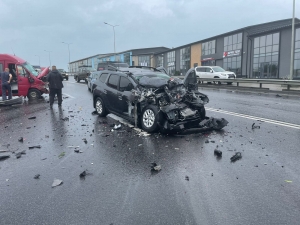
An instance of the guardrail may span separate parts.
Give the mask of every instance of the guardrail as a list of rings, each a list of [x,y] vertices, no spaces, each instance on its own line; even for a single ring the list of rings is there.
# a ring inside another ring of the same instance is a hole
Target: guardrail
[[[204,82],[202,81],[211,82],[232,83],[236,83],[237,85],[235,86],[239,86],[241,82],[242,83],[246,83],[259,84],[259,88],[263,88],[263,84],[272,84],[283,85],[287,87],[287,90],[290,90],[292,86],[293,87],[300,87],[300,80],[290,80],[272,79],[246,79],[242,78],[230,79],[210,78],[197,78],[199,82]],[[184,76],[175,76],[179,78],[184,78]]]

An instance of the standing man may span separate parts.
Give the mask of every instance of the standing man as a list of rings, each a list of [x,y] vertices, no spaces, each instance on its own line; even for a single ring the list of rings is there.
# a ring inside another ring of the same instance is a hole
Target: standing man
[[[1,73],[2,89],[2,99],[3,101],[7,100],[6,91],[8,92],[8,100],[12,99],[11,84],[10,84],[12,79],[12,75],[9,72],[9,68],[5,68],[5,71]]]
[[[52,70],[47,76],[47,80],[49,83],[49,87],[50,91],[49,95],[50,99],[50,108],[54,107],[53,106],[54,100],[55,95],[57,95],[58,101],[58,106],[61,107],[62,101],[62,94],[63,82],[62,84],[63,78],[61,74],[60,74],[56,68],[56,66],[52,66]]]

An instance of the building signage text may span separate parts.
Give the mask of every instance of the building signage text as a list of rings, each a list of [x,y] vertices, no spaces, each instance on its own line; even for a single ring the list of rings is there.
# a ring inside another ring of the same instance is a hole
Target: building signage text
[[[223,53],[223,58],[228,57],[235,56],[239,56],[241,54],[241,50],[235,50],[233,51],[227,51]]]

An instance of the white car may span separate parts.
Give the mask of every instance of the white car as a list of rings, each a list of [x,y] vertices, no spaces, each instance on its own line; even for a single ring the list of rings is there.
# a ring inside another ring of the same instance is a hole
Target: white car
[[[235,73],[230,71],[226,71],[222,68],[218,66],[199,66],[195,68],[196,74],[198,78],[212,78],[229,79],[234,79],[236,78],[236,74]],[[230,84],[233,82],[228,82],[226,83]]]

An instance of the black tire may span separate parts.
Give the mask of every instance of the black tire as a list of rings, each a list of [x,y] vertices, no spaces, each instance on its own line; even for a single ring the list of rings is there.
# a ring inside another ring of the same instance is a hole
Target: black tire
[[[105,117],[108,113],[104,105],[103,100],[99,97],[97,97],[95,103],[95,107],[96,111],[100,117]]]
[[[152,105],[147,105],[142,111],[142,113],[140,119],[141,126],[144,131],[151,133],[156,131],[159,129],[159,125],[158,124],[161,120],[162,119],[162,115],[158,110],[158,108]]]
[[[90,87],[87,85],[89,91],[92,92]]]
[[[80,81],[79,77],[78,76],[76,80],[78,84]]]
[[[65,79],[68,81],[68,78]]]
[[[31,89],[27,92],[29,93],[27,95],[28,99],[34,100],[32,99],[38,99],[42,96],[41,95],[40,91],[39,91],[35,89]]]
[[[201,120],[205,119],[206,115],[206,111],[204,106],[203,106],[198,110],[200,114]]]

